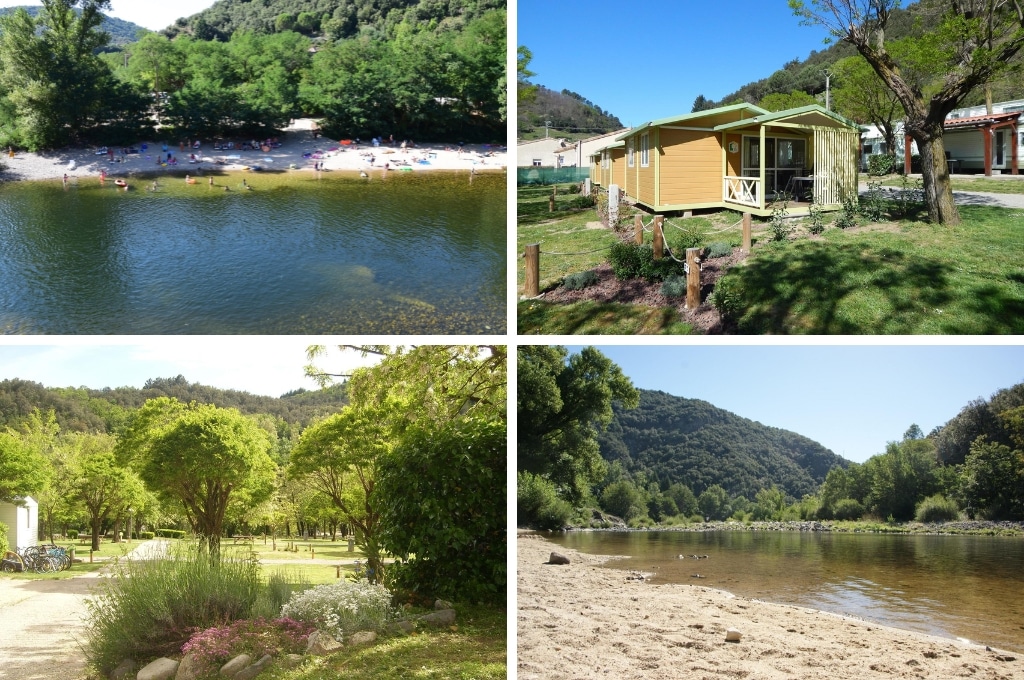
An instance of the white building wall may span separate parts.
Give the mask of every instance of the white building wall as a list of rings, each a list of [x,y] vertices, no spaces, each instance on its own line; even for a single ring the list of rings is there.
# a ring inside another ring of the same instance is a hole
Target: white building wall
[[[13,548],[21,549],[37,544],[38,526],[38,506],[36,501],[30,497],[26,497],[24,506],[19,506],[9,503],[0,503],[0,521],[7,525],[8,529],[7,535],[9,544]]]

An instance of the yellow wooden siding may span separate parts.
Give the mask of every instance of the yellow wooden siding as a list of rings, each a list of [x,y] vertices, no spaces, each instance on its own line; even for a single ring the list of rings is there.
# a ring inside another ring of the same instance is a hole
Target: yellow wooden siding
[[[664,153],[661,159],[661,205],[671,205],[720,201],[722,192],[721,159],[721,148],[718,134],[711,132],[667,129],[663,128],[659,132]]]
[[[742,134],[727,134],[727,145],[730,143],[735,143],[738,150],[734,153],[727,153],[727,174],[730,176],[740,176],[741,172],[742,154]]]
[[[625,159],[625,151],[622,147],[611,150],[611,176],[610,184],[618,184],[621,190],[624,184],[626,160]]]

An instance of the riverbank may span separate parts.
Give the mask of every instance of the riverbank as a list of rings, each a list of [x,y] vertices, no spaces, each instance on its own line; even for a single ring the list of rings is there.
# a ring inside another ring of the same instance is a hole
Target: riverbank
[[[892,628],[803,608],[748,599],[701,586],[656,584],[602,566],[613,557],[584,554],[555,545],[534,533],[517,533],[517,657],[519,680],[557,677],[566,680],[598,677],[660,679],[693,678],[826,678],[833,680],[904,677],[921,678],[1024,678],[1024,663],[1018,654]],[[545,565],[552,551],[568,556],[570,565]],[[740,642],[725,642],[727,629],[741,632]]]
[[[147,140],[132,146],[138,152],[122,155],[117,148],[113,156],[95,149],[68,149],[39,153],[15,151],[13,157],[4,154],[0,161],[4,168],[0,173],[0,179],[7,181],[58,180],[66,175],[69,180],[86,177],[98,177],[102,172],[111,177],[200,175],[204,173],[250,169],[256,167],[266,171],[313,172],[331,172],[379,174],[394,171],[418,172],[435,170],[477,172],[505,171],[507,154],[503,147],[490,145],[420,144],[403,148],[399,142],[374,146],[370,143],[346,143],[314,135],[314,131],[295,125],[277,139],[277,145],[264,150],[242,149],[242,140],[232,142],[234,148],[216,148],[212,141],[203,141],[198,149],[190,149],[175,141]],[[177,160],[172,164],[167,163],[168,152]]]
[[[933,523],[914,522],[894,523],[863,521],[760,521],[740,522],[736,520],[700,522],[689,524],[653,524],[649,526],[628,527],[623,520],[604,514],[601,520],[593,520],[589,526],[573,526],[566,529],[576,531],[668,531],[691,532],[748,531],[777,531],[855,533],[947,535],[1024,536],[1024,522],[967,520]]]

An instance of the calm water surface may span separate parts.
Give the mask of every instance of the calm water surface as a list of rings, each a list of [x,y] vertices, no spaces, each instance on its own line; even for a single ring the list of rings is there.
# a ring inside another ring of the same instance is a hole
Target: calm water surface
[[[592,554],[627,555],[628,559],[610,561],[608,567],[655,572],[654,582],[697,584],[726,590],[741,596],[820,609],[941,636],[965,638],[980,643],[1024,653],[1024,539],[969,536],[908,536],[779,532],[571,532],[551,539],[559,544]],[[691,554],[708,555],[707,559],[691,560]],[[692,574],[707,576],[698,581]]]
[[[205,182],[186,186],[182,177],[160,177],[158,191],[147,191],[151,182],[136,178],[127,192],[93,178],[81,178],[64,188],[61,182],[0,183],[0,333],[93,334],[259,333],[461,334],[506,332],[506,198],[504,174],[392,173],[387,179],[283,174],[220,175],[211,189]],[[254,189],[243,191],[243,176]]]

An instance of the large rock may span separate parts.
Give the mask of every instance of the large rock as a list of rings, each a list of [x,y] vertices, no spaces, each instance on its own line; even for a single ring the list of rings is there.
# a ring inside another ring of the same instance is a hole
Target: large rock
[[[303,655],[291,653],[284,656],[281,660],[281,664],[284,668],[289,669],[295,668],[302,664],[303,660]]]
[[[349,636],[346,641],[349,646],[354,646],[371,643],[375,641],[377,637],[376,632],[370,631],[359,631]]]
[[[175,675],[175,680],[196,680],[199,676],[198,662],[195,654],[190,652],[181,660]]]
[[[416,630],[416,626],[412,621],[402,620],[389,625],[388,632],[394,633],[409,634]]]
[[[452,603],[441,599],[436,599],[434,605],[434,609],[439,610],[452,609],[453,607]]]
[[[164,657],[156,660],[152,662],[140,670],[136,676],[137,680],[171,680],[175,675],[179,665],[178,661]]]
[[[110,680],[122,680],[125,678],[133,677],[137,666],[136,662],[131,659],[126,659],[121,662],[118,665],[110,674]]]
[[[236,674],[233,680],[252,680],[264,670],[272,661],[272,657],[269,655],[265,655],[260,660]]]
[[[456,617],[456,613],[454,609],[447,609],[434,612],[420,617],[418,620],[432,627],[446,627],[454,624]]]
[[[241,654],[226,662],[220,669],[220,675],[229,678],[233,678],[242,670],[249,666],[252,662],[251,656],[247,654]]]
[[[734,642],[739,643],[742,637],[742,633],[738,630],[733,628],[729,628],[726,632],[726,638],[725,638],[727,642]]]
[[[561,554],[555,552],[551,552],[549,558],[548,564],[561,565],[566,565],[570,564],[570,560],[565,556]]]
[[[310,655],[324,655],[332,653],[340,649],[342,645],[330,636],[319,631],[316,631],[309,636],[307,646],[306,653]]]

